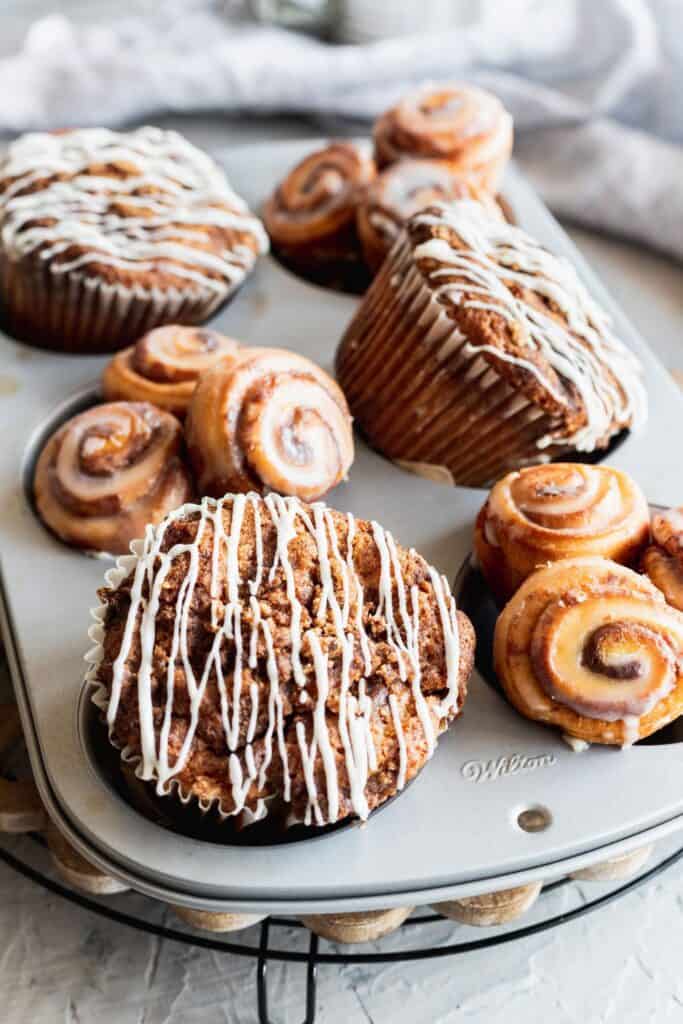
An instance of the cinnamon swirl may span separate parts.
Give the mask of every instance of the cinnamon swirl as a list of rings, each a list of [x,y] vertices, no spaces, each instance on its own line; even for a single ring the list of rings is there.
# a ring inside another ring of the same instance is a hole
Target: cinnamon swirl
[[[513,119],[497,98],[486,91],[462,84],[455,84],[425,89],[406,97],[377,120],[374,130],[375,156],[380,168],[406,157],[417,157],[445,161],[452,171],[492,193],[496,190],[512,149],[513,135]]]
[[[668,603],[683,612],[683,507],[654,514],[652,521],[652,544],[645,552],[643,559],[643,569],[652,581],[664,595]]]
[[[446,164],[437,160],[422,160],[404,159],[386,168],[368,188],[358,207],[356,221],[365,259],[372,270],[376,271],[395,242],[404,224],[415,213],[436,201],[448,201],[461,198],[477,199],[485,204],[493,215],[502,216],[502,212],[494,199],[467,180],[452,172]]]
[[[201,493],[218,497],[229,491],[271,490],[309,500],[318,499],[345,478],[354,456],[351,420],[343,393],[331,378],[313,362],[286,349],[247,349],[236,364],[220,364],[200,376],[189,410],[186,429],[189,452]]]
[[[170,510],[188,501],[192,494],[191,478],[182,458],[182,428],[174,416],[148,403],[114,402],[95,406],[69,420],[49,439],[38,458],[33,484],[36,507],[43,522],[67,544],[93,551],[115,554],[128,552],[131,540],[143,536],[147,523],[158,523]]]
[[[149,401],[183,419],[187,411],[199,374],[219,361],[234,361],[237,357],[239,346],[235,340],[212,330],[176,325],[167,325],[148,332],[135,345],[121,351],[105,367],[102,382],[103,396],[108,400]]]
[[[496,673],[511,703],[526,717],[558,727],[568,736],[593,743],[628,745],[660,729],[683,713],[683,614],[668,605],[652,582],[630,569],[598,556],[561,560],[529,576],[504,609],[495,627],[494,658]]]
[[[481,569],[498,600],[505,602],[533,570],[546,563],[582,555],[599,555],[629,566],[636,566],[649,535],[649,512],[646,500],[636,482],[624,472],[605,466],[554,463],[510,473],[494,486],[478,517],[474,537],[474,548]]]
[[[280,184],[264,206],[263,217],[274,248],[281,261],[298,273],[317,283],[354,290],[362,290],[367,283],[367,272],[363,264],[355,222],[356,207],[366,187],[375,177],[375,166],[370,155],[362,145],[351,142],[334,142],[312,153],[299,163]]]

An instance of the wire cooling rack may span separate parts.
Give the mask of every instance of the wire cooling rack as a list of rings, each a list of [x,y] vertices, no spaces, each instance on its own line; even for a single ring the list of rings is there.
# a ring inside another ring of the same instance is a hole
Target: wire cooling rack
[[[314,1024],[316,1017],[318,967],[326,965],[379,964],[417,961],[453,956],[507,944],[557,927],[604,907],[652,880],[683,859],[683,846],[626,882],[574,908],[507,931],[479,938],[440,945],[413,946],[408,949],[365,952],[339,952],[332,943],[332,951],[321,950],[318,936],[310,932],[307,952],[282,948],[276,936],[284,929],[305,928],[301,922],[291,917],[268,917],[260,924],[258,942],[252,944],[225,940],[165,926],[119,910],[103,899],[96,899],[76,891],[57,881],[0,845],[0,860],[17,872],[54,894],[103,918],[157,937],[202,949],[249,958],[256,962],[257,982],[257,1017],[259,1024],[279,1024],[270,1014],[267,970],[271,961],[302,965],[306,972],[305,1013],[302,1024]],[[438,912],[409,917],[400,927],[405,930],[444,920]],[[568,876],[543,885],[540,899],[572,881]],[[33,841],[45,846],[41,835],[32,835]]]

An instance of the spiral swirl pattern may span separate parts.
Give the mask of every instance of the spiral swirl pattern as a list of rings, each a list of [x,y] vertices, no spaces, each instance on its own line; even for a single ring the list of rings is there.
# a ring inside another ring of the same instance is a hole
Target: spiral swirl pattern
[[[664,595],[668,603],[683,611],[683,507],[654,514],[652,521],[652,545],[648,547],[643,556],[643,569],[652,581]]]
[[[236,359],[239,347],[236,341],[215,331],[178,325],[169,325],[154,329],[142,337],[135,345],[121,351],[108,363],[104,371],[102,383],[104,396],[107,400],[148,401],[181,417],[185,416],[199,374],[220,361]]]
[[[386,168],[368,188],[357,210],[357,225],[365,259],[373,270],[377,269],[396,240],[403,226],[413,214],[435,202],[466,198],[476,199],[486,205],[493,216],[501,218],[502,214],[496,202],[490,195],[451,171],[447,165],[437,160],[420,160],[404,159]]]
[[[67,543],[82,548],[114,554],[126,553],[132,540],[143,535],[148,523],[156,524],[171,510],[187,501],[192,495],[191,477],[182,459],[182,428],[174,416],[148,403],[116,402],[95,406],[69,420],[48,440],[38,459],[34,479],[34,494],[38,513],[47,526]]]
[[[570,736],[590,742],[627,745],[654,732],[681,714],[683,707],[683,614],[668,606],[661,595],[648,579],[625,567],[597,556],[563,560],[541,569],[528,578],[503,611],[496,625],[494,652],[495,670],[511,703],[525,716],[559,727]]]
[[[218,497],[229,491],[270,490],[311,501],[319,498],[344,478],[352,462],[354,453],[351,420],[343,393],[332,379],[310,360],[285,350],[273,349],[250,349],[234,366],[218,365],[201,376],[190,406],[187,424],[187,436],[190,455],[202,493]]]
[[[497,98],[486,91],[459,84],[433,89],[426,89],[405,98],[379,118],[374,129],[375,151],[378,166],[383,167],[405,157],[420,157],[447,161],[451,169],[489,191],[495,191],[512,149],[513,131],[512,118]]]
[[[633,479],[623,472],[606,466],[556,463],[531,467],[507,475],[494,486],[479,515],[475,530],[474,547],[483,573],[499,600],[506,600],[536,568],[548,562],[584,555],[600,555],[626,565],[635,565],[647,541],[649,532],[649,512],[646,499]]]

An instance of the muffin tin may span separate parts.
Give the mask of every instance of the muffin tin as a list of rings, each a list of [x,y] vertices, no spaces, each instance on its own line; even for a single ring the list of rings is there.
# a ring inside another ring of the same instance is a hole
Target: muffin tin
[[[43,800],[65,834],[90,861],[139,890],[180,905],[221,911],[317,913],[435,902],[554,876],[632,849],[683,826],[682,748],[673,732],[624,752],[593,748],[581,754],[571,753],[556,732],[520,718],[476,671],[464,715],[441,740],[434,758],[408,790],[365,826],[356,823],[315,840],[246,848],[172,834],[135,810],[117,791],[88,739],[93,729],[91,705],[81,689],[90,612],[108,562],[84,556],[60,544],[37,522],[25,486],[44,433],[89,401],[104,359],[42,353],[0,337],[0,406],[5,437],[0,449],[2,624],[34,773]],[[484,493],[431,482],[395,467],[359,441],[350,479],[328,497],[331,505],[377,519],[454,580],[468,556],[473,522]],[[628,436],[610,455],[610,462],[633,473],[652,501],[666,505],[682,500],[671,458],[672,427],[683,410],[675,384],[601,287],[547,211],[512,167],[503,188],[523,227],[573,260],[595,294],[612,312],[620,335],[642,358],[651,402],[649,425],[640,436]],[[233,303],[211,325],[254,344],[289,347],[331,368],[335,347],[358,301],[303,282],[265,257]],[[234,185],[256,208],[282,175],[315,144],[276,143],[226,153],[224,161]]]

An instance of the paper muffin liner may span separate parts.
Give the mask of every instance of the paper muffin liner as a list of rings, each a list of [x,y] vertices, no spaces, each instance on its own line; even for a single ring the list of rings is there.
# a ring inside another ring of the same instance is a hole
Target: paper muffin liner
[[[142,775],[142,756],[128,746],[122,746],[117,742],[112,729],[108,728],[109,743],[119,752],[121,760],[145,786],[153,787],[153,795],[165,798],[175,797],[179,804],[201,820],[215,814],[223,822],[233,818],[236,827],[248,825],[267,816],[267,801],[263,801],[263,813],[258,815],[245,809],[237,814],[224,810],[220,798],[202,799],[191,791],[184,789],[178,779],[170,779],[164,787],[157,778],[144,779]],[[100,603],[89,611],[93,621],[88,630],[88,637],[94,644],[84,657],[87,667],[83,683],[90,691],[90,699],[105,720],[109,705],[109,694],[106,687],[99,679],[99,669],[103,660],[104,622],[107,608],[104,604]],[[140,539],[132,542],[130,546],[131,553],[117,558],[115,565],[105,572],[104,579],[106,587],[115,591],[134,568],[144,546],[144,540]],[[179,508],[178,515],[195,510],[198,506],[191,503]]]
[[[1,318],[3,328],[14,337],[39,347],[75,354],[90,354],[113,351],[130,344],[149,330],[167,323],[194,325],[203,323],[229,298],[235,293],[245,278],[218,288],[203,287],[194,282],[187,290],[150,288],[137,284],[131,287],[88,276],[78,271],[62,272],[30,255],[15,261],[0,252],[0,272]]]
[[[467,340],[434,296],[414,262],[411,246],[405,234],[397,241],[347,329],[337,352],[337,374],[355,420],[373,446],[404,467],[434,478],[470,486],[487,486],[513,468],[551,460],[561,449],[557,446],[539,448],[538,442],[559,426],[557,422],[508,383]]]

